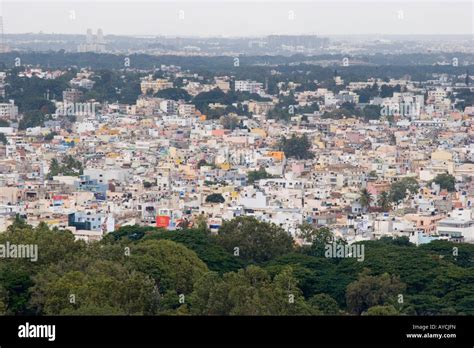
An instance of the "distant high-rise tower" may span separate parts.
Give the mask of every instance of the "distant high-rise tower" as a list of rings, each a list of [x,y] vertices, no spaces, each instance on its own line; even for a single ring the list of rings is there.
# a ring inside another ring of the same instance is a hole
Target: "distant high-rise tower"
[[[87,29],[86,36],[86,42],[78,45],[78,52],[104,52],[105,50],[105,42],[103,33],[102,29],[98,29],[97,34],[98,35],[94,35],[92,29]]]
[[[102,29],[98,29],[97,34],[97,43],[99,44],[103,44],[104,42],[103,36],[103,32]]]
[[[86,38],[86,42],[87,44],[91,44],[93,41],[93,36],[92,29],[88,28],[90,29],[87,29]]]

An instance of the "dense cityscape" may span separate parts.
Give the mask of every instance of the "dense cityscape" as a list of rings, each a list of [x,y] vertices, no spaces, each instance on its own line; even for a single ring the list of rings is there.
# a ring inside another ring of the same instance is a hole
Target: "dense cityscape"
[[[104,34],[101,29],[88,29],[85,35],[5,34],[0,60],[0,313],[10,315],[474,315],[474,181],[474,64],[472,37],[352,39],[311,35],[275,35],[256,38],[214,39],[129,38]]]

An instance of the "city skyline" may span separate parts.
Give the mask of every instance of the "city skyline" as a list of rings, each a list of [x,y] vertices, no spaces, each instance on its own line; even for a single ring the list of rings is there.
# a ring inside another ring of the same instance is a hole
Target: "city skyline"
[[[470,35],[474,32],[472,3],[467,1],[457,1],[455,7],[449,2],[417,1],[413,3],[398,2],[345,1],[300,1],[293,3],[278,1],[234,1],[218,3],[211,1],[203,1],[196,4],[187,2],[147,1],[135,3],[120,1],[79,2],[73,1],[59,3],[55,1],[37,2],[21,1],[17,2],[3,1],[0,6],[4,21],[4,33],[35,33],[82,34],[89,28],[103,28],[105,35],[150,36],[227,37],[257,37],[275,34],[332,36],[332,35]],[[114,16],[107,15],[113,3]]]

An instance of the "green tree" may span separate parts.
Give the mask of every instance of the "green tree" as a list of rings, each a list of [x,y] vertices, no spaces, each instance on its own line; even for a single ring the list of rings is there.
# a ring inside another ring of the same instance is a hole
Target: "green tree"
[[[330,296],[326,294],[316,294],[308,300],[308,303],[318,311],[325,315],[336,315],[340,314],[340,309],[337,301]]]
[[[190,250],[181,244],[168,240],[147,240],[139,242],[135,245],[130,247],[130,255],[129,260],[134,269],[146,274],[154,279],[159,290],[163,293],[169,290],[174,290],[180,294],[189,294],[192,290],[194,282],[204,273],[209,270],[203,261],[199,259],[195,252]]]
[[[286,231],[272,223],[261,222],[252,217],[238,217],[229,221],[225,221],[220,228],[217,238],[218,243],[223,246],[226,251],[233,253],[237,253],[238,257],[245,261],[258,263],[267,261],[282,254],[289,252],[293,249],[293,239]]]
[[[394,182],[391,186],[389,195],[392,202],[398,203],[404,200],[407,196],[407,194],[414,194],[419,190],[419,185],[415,178],[411,177],[406,177]]]
[[[371,307],[365,312],[361,315],[374,316],[393,316],[398,315],[400,314],[396,308],[392,305],[376,305],[378,306],[373,306]]]
[[[152,313],[154,301],[157,295],[153,280],[142,273],[127,269],[122,265],[110,261],[87,259],[70,261],[65,265],[52,265],[35,277],[35,285],[32,290],[31,304],[39,313],[47,315],[82,314],[94,314],[108,311],[110,315],[115,313],[128,315],[147,314]]]
[[[312,243],[315,236],[317,232],[317,229],[315,228],[310,224],[306,222],[305,222],[299,226],[298,227],[298,231],[297,236],[302,239],[307,243]]]
[[[199,169],[203,166],[209,166],[210,164],[209,165],[205,159],[201,159],[197,164],[197,168]]]
[[[42,222],[36,229],[26,223],[18,215],[13,224],[9,226],[6,232],[0,234],[0,245],[6,245],[7,242],[13,245],[31,245],[36,246],[36,258],[33,252],[30,259],[21,258],[15,259],[3,259],[0,263],[0,283],[7,293],[6,298],[6,308],[7,314],[32,314],[35,312],[29,307],[30,289],[34,284],[34,276],[39,272],[50,265],[72,257],[83,252],[85,247],[84,242],[74,242],[74,236],[68,231],[51,230]]]
[[[53,158],[50,164],[48,178],[52,179],[51,178],[58,175],[71,176],[77,176],[82,175],[83,171],[83,166],[81,162],[70,155],[66,155],[62,160],[61,165],[56,158]]]
[[[310,159],[314,157],[314,154],[310,150],[312,146],[309,140],[305,134],[299,137],[294,134],[288,139],[283,136],[280,141],[280,149],[284,152],[286,157],[292,157],[298,159]]]
[[[167,88],[169,89],[164,89],[157,92],[154,96],[156,97],[178,101],[179,100],[190,101],[191,97],[187,91],[183,89],[179,88]]]
[[[369,179],[375,180],[379,177],[378,176],[375,170],[371,170],[373,171],[370,171],[368,175]]]
[[[2,287],[0,287],[0,315],[5,315],[7,311],[7,291]]]
[[[374,306],[387,304],[387,301],[392,300],[405,291],[406,285],[400,281],[399,276],[392,276],[387,273],[378,276],[362,275],[358,280],[348,285],[346,293],[346,297],[347,307],[350,312],[360,315],[363,312]]]
[[[219,120],[220,124],[226,129],[233,130],[239,126],[240,120],[238,116],[228,115],[230,116],[222,116]]]
[[[363,117],[367,120],[378,120],[381,116],[381,107],[377,105],[367,105],[363,108],[362,113]]]
[[[384,191],[380,194],[377,204],[384,212],[388,212],[391,208],[391,204],[390,199],[388,192]]]
[[[454,176],[451,175],[446,173],[441,173],[443,174],[438,174],[432,181],[439,185],[441,189],[445,189],[450,192],[454,192],[455,190],[455,184],[456,180]]]
[[[28,128],[32,128],[40,126],[43,126],[45,121],[45,116],[42,112],[38,110],[33,110],[35,111],[29,111],[25,112],[22,118],[19,123],[19,126],[18,126],[20,130],[24,130]]]
[[[51,161],[49,171],[49,175],[52,179],[53,176],[57,176],[60,172],[61,168],[57,159],[55,158],[54,157]]]
[[[372,194],[365,188],[361,190],[360,193],[359,201],[364,211],[366,211],[369,206],[370,208],[370,205],[372,201]]]
[[[313,231],[311,233],[311,229],[308,228],[308,232],[311,236],[310,239],[311,241],[310,254],[316,256],[324,256],[326,245],[330,243],[335,242],[333,233],[330,229],[326,227],[316,228],[312,227]]]
[[[225,198],[221,195],[223,194],[216,193],[210,194],[212,195],[207,196],[205,201],[211,203],[223,203],[225,202]]]
[[[155,239],[159,240],[164,239],[170,240],[181,244],[194,251],[197,255],[208,267],[211,271],[215,271],[221,274],[237,270],[243,267],[244,264],[240,258],[236,257],[231,253],[227,251],[217,243],[217,238],[209,233],[206,228],[197,228],[193,229],[186,229],[171,231],[161,231],[147,235],[144,239]]]
[[[51,132],[44,136],[44,140],[47,141],[51,141],[54,137],[55,136],[59,134],[57,133],[53,131],[54,132]]]
[[[263,179],[270,178],[273,176],[266,172],[265,168],[261,167],[258,170],[254,171],[250,171],[247,173],[248,179],[248,183],[251,184],[255,183],[257,181]]]
[[[146,235],[160,232],[159,229],[153,226],[146,226],[132,225],[130,226],[122,226],[118,229],[113,232],[109,233],[104,237],[103,241],[108,242],[118,241],[123,239],[131,241],[136,241],[142,239]]]
[[[310,307],[304,300],[298,287],[291,268],[286,268],[272,279],[267,272],[257,266],[250,266],[237,272],[227,273],[221,278],[215,273],[208,273],[198,280],[190,300],[192,314],[204,315],[306,315],[315,314],[315,310]]]

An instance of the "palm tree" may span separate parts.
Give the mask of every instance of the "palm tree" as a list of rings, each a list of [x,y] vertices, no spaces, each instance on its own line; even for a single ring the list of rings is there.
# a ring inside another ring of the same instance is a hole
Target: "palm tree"
[[[360,196],[359,201],[363,209],[365,210],[369,207],[372,200],[372,194],[365,188],[360,191]]]
[[[386,191],[384,191],[380,194],[377,204],[378,202],[378,206],[385,212],[389,211],[391,208],[391,203],[389,195]]]

